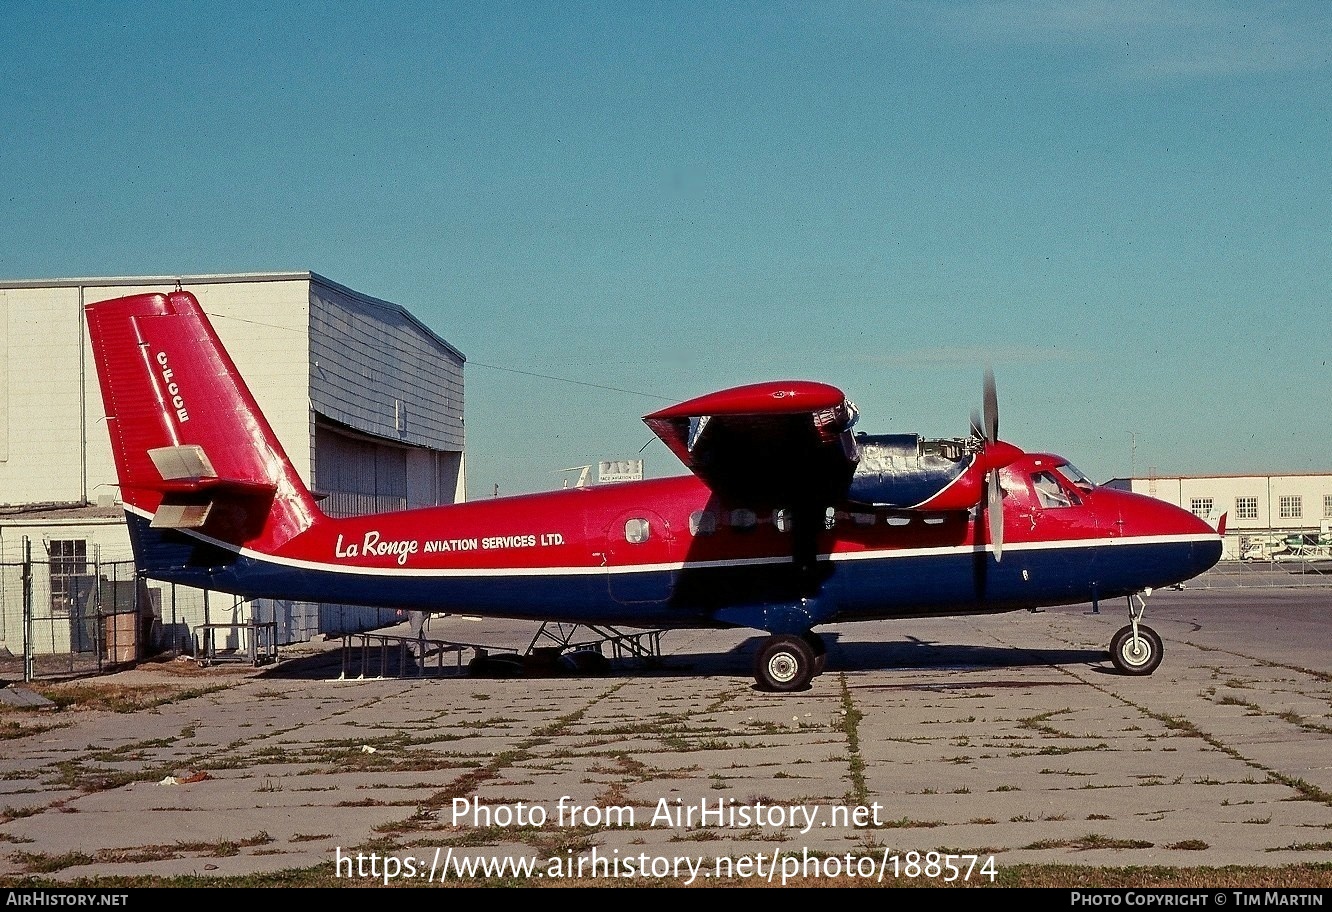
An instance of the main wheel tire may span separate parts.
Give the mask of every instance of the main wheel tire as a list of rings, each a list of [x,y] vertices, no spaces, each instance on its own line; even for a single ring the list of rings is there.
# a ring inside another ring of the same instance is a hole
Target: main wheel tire
[[[816,677],[822,674],[826,668],[827,653],[826,644],[822,636],[811,631],[806,633],[802,637],[812,650],[814,657],[812,677]]]
[[[1163,644],[1161,638],[1151,627],[1139,624],[1138,629],[1138,636],[1135,642],[1132,625],[1127,625],[1116,632],[1110,643],[1110,653],[1112,662],[1118,671],[1126,675],[1143,676],[1152,674],[1160,665],[1163,655]]]
[[[784,692],[799,690],[807,686],[814,673],[815,657],[810,645],[801,636],[781,635],[769,637],[760,647],[755,664],[755,678],[760,687],[766,690]]]

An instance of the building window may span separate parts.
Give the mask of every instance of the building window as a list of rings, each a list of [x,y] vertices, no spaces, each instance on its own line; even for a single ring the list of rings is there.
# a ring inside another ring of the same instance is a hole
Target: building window
[[[1283,495],[1279,497],[1279,515],[1281,519],[1298,519],[1302,518],[1302,495]]]
[[[1332,494],[1325,494],[1323,498],[1323,518],[1332,518]]]
[[[87,544],[85,540],[51,540],[48,544],[50,579],[51,605],[53,615],[68,616],[80,597],[80,580],[87,576]]]
[[[1235,506],[1237,519],[1244,520],[1254,520],[1258,519],[1258,498],[1254,496],[1236,497]]]
[[[1191,500],[1190,510],[1196,516],[1203,518],[1209,517],[1213,511],[1214,502],[1212,497],[1196,497]]]

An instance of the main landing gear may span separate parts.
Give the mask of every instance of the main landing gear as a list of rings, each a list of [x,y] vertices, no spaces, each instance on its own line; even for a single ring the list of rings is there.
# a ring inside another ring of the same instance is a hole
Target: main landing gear
[[[1128,597],[1130,624],[1118,630],[1112,638],[1110,645],[1110,658],[1117,670],[1126,675],[1143,676],[1152,674],[1160,665],[1163,655],[1163,646],[1161,638],[1152,628],[1140,623],[1145,607],[1145,596],[1150,596],[1152,590],[1148,589],[1141,594],[1135,594]],[[1136,597],[1139,604],[1135,611],[1133,601]]]
[[[755,660],[754,675],[760,689],[778,692],[789,692],[805,688],[813,678],[823,672],[826,662],[826,645],[819,635],[811,632],[800,635],[777,635],[769,637],[762,643]]]

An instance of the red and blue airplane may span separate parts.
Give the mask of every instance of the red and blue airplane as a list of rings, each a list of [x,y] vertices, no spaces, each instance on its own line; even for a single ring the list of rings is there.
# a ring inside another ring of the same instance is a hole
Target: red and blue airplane
[[[1223,533],[1192,514],[1152,498],[1096,486],[1062,457],[1025,451],[1000,439],[993,374],[986,373],[982,415],[973,414],[969,436],[949,439],[855,433],[856,407],[833,386],[807,381],[768,382],[716,392],[654,412],[643,419],[691,472],[687,475],[344,518],[327,517],[291,464],[193,294],[179,290],[92,303],[86,312],[136,563],[148,577],[237,595],[643,628],[720,627],[766,631],[753,668],[759,687],[780,692],[802,689],[824,668],[825,645],[815,628],[847,621],[993,613],[1125,597],[1131,621],[1111,638],[1110,659],[1123,674],[1150,675],[1162,660],[1162,639],[1141,621],[1145,592],[1192,578],[1219,560]]]

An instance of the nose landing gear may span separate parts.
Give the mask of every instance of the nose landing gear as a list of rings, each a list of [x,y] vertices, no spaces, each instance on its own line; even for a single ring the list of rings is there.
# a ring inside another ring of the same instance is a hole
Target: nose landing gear
[[[1145,609],[1145,597],[1152,593],[1148,588],[1143,593],[1131,595],[1127,598],[1129,610],[1130,623],[1117,631],[1111,639],[1110,656],[1112,663],[1120,673],[1135,676],[1151,675],[1160,665],[1163,655],[1163,645],[1160,636],[1151,628],[1140,622]],[[1133,599],[1139,602],[1135,611]]]

